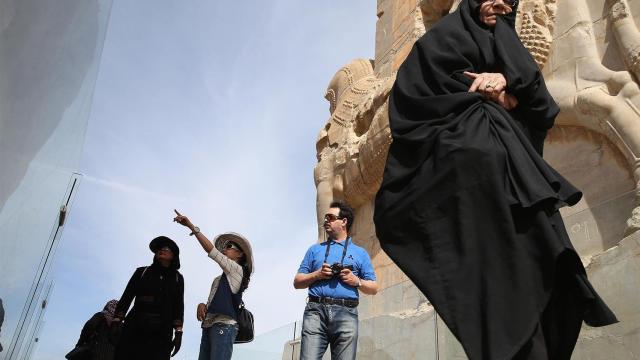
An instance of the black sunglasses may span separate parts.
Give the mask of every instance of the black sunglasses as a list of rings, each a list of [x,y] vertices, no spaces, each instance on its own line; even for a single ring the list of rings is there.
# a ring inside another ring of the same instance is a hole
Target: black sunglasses
[[[227,242],[224,246],[223,248],[226,249],[234,249],[238,251],[242,251],[238,245],[234,243],[230,242]]]
[[[506,5],[510,7],[514,7],[517,3],[518,0],[502,0],[502,2]],[[484,2],[491,2],[492,4],[495,3],[496,0],[484,0]]]

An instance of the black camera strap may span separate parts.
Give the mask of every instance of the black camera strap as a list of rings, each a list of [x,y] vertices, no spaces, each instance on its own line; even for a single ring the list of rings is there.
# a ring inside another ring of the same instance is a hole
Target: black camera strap
[[[342,255],[341,259],[340,264],[343,264],[345,256],[346,256],[347,248],[349,244],[350,237],[347,237],[347,238],[345,241]],[[329,239],[327,245],[325,253],[324,262],[325,264],[327,261],[327,259],[329,254],[331,243],[332,241],[336,241],[335,240]]]

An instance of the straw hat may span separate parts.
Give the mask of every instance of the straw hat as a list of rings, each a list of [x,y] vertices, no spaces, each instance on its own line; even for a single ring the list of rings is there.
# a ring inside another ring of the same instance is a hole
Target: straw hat
[[[245,237],[240,234],[233,232],[228,232],[217,235],[214,240],[214,245],[219,251],[223,250],[227,242],[231,241],[239,246],[242,251],[245,255],[246,259],[246,265],[248,268],[250,274],[253,273],[254,267],[254,263],[251,246],[249,242]]]

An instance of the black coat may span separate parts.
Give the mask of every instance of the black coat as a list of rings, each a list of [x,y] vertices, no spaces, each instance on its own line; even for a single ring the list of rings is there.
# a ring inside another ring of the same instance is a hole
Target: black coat
[[[172,343],[173,328],[183,325],[184,313],[184,280],[182,275],[176,270],[172,268],[164,268],[157,263],[151,266],[138,268],[132,276],[116,308],[116,317],[122,318],[135,298],[134,306],[126,315],[121,335],[119,339],[116,351],[116,359],[159,359],[169,359]]]
[[[429,299],[471,359],[511,359],[531,337],[538,325],[544,329],[545,337],[555,338],[548,344],[551,359],[569,359],[583,319],[592,325],[605,325],[617,321],[588,282],[585,271],[566,233],[558,208],[578,202],[582,194],[542,159],[542,147],[547,130],[552,127],[559,109],[547,89],[537,65],[519,40],[513,26],[515,14],[498,18],[494,29],[487,28],[476,18],[478,2],[463,0],[455,12],[445,17],[418,41],[400,68],[390,96],[389,116],[393,142],[390,148],[382,184],[376,198],[374,219],[377,235],[384,250]],[[519,106],[510,112],[477,94],[468,92],[471,81],[463,75],[463,71],[503,73],[507,80],[507,92],[518,98]]]

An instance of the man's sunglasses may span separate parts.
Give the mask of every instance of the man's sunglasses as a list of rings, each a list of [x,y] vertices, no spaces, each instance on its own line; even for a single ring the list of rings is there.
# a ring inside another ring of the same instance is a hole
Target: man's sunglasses
[[[343,219],[342,218],[333,214],[325,214],[324,216],[324,220],[327,222],[332,222],[339,219]]]

